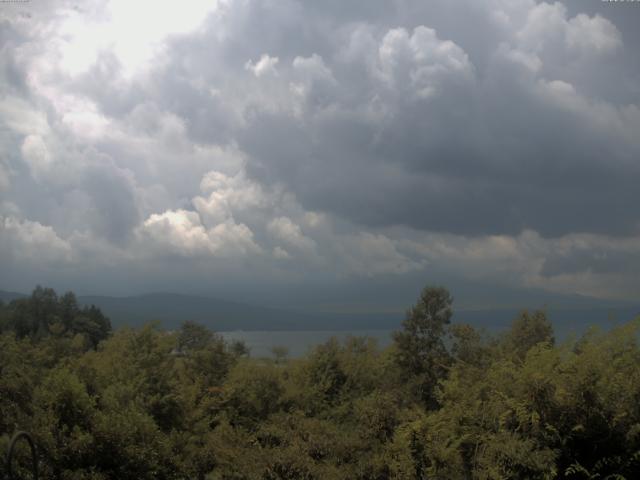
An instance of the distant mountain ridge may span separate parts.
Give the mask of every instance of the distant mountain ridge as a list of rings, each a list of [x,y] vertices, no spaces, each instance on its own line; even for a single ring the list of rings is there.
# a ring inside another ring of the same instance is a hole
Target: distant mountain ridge
[[[362,328],[377,329],[397,328],[403,315],[390,313],[380,314],[357,314],[321,313],[265,307],[213,298],[169,293],[153,293],[129,297],[83,296],[77,298],[82,305],[94,304],[110,317],[114,326],[125,325],[140,325],[152,320],[159,320],[165,328],[176,328],[185,320],[197,321],[217,331],[250,330],[349,330]]]
[[[176,328],[185,320],[198,321],[218,331],[226,330],[247,329],[282,330],[295,329],[295,323],[290,312],[282,312],[278,310],[211,298],[169,293],[152,293],[143,295],[127,297],[87,296],[77,297],[81,304],[94,304],[110,317],[114,325],[126,325],[137,326],[153,320],[159,320],[165,328]]]
[[[94,295],[77,297],[80,305],[94,305],[100,308],[105,315],[109,317],[114,327],[127,326],[140,326],[151,321],[159,321],[165,329],[176,329],[186,320],[197,321],[216,331],[251,330],[273,331],[278,330],[349,330],[362,328],[377,329],[395,328],[399,325],[401,316],[394,314],[352,314],[312,313],[293,310],[264,307],[207,297],[170,293],[151,293],[133,296],[118,297]],[[5,302],[29,296],[22,293],[0,291],[0,300]]]
[[[316,330],[389,330],[399,328],[404,312],[347,314],[343,313],[313,312],[265,307],[207,297],[168,293],[151,293],[126,297],[98,296],[78,296],[78,302],[82,305],[96,305],[110,318],[113,326],[139,326],[150,321],[158,320],[165,329],[176,329],[186,320],[197,321],[216,331],[245,330],[249,331]],[[546,309],[559,337],[564,337],[572,332],[583,332],[588,325],[598,325],[606,327],[631,320],[640,314],[640,306],[622,302],[618,306],[607,301],[600,304],[586,301],[584,306],[552,306]],[[453,322],[468,323],[492,332],[505,329],[522,308],[505,308],[466,310],[454,310]],[[7,302],[28,295],[15,292],[0,291],[0,300]],[[534,305],[532,310],[540,306]]]
[[[7,303],[13,300],[27,297],[28,295],[22,293],[12,292],[0,290],[0,301]]]

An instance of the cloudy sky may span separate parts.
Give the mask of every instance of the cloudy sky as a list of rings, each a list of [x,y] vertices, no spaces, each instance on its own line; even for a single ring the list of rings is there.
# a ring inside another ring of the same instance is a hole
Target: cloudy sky
[[[545,295],[582,295],[626,301],[640,295],[640,2],[497,0],[376,0],[360,1],[231,0],[163,2],[97,1],[32,2],[0,4],[0,289],[28,291],[37,283],[85,293],[118,294],[164,291],[204,294],[264,303],[349,308],[394,309],[415,296],[424,283],[445,283],[463,306],[540,300]]]

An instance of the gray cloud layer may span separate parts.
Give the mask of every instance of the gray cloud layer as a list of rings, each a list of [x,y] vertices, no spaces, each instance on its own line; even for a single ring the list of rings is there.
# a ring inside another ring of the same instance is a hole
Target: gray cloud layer
[[[635,203],[640,176],[640,67],[634,46],[639,9],[596,2],[545,3],[527,0],[363,2],[359,3],[248,0],[193,3],[187,7],[155,6],[154,17],[116,0],[77,6],[61,3],[0,10],[0,261],[23,283],[39,281],[55,268],[69,285],[109,269],[113,279],[95,283],[107,291],[116,279],[136,274],[138,288],[154,275],[166,276],[165,288],[188,285],[202,292],[226,279],[304,283],[314,278],[370,280],[378,276],[451,275],[459,279],[608,297],[634,297],[640,293],[637,265],[640,257],[640,223]],[[18,280],[2,279],[5,289]]]

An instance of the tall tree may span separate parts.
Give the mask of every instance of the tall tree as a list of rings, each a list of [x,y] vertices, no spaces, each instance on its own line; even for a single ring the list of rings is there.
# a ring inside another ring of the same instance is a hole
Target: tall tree
[[[444,343],[444,336],[452,315],[452,304],[453,300],[448,290],[443,287],[428,286],[423,289],[417,303],[408,311],[405,319],[402,324],[403,330],[394,332],[393,337],[396,348],[396,360],[408,380],[428,407],[432,408],[436,406],[435,389],[439,380],[445,377],[450,358]]]
[[[193,321],[184,321],[181,326],[177,340],[177,347],[180,353],[186,354],[196,350],[201,350],[208,347],[214,341],[214,334],[205,326]]]
[[[550,321],[548,320],[545,312],[541,310],[537,310],[531,313],[526,310],[519,314],[513,322],[510,329],[506,334],[504,338],[505,346],[514,353],[518,358],[523,359],[527,353],[531,348],[539,343],[548,343],[553,345],[555,340],[554,337],[553,327]]]

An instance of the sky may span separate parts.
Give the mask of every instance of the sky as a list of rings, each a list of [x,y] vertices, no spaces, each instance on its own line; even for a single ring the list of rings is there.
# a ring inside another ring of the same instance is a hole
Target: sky
[[[615,302],[640,299],[640,2],[497,0],[379,0],[357,1],[238,0],[159,2],[111,0],[61,2],[0,3],[0,290],[29,291],[38,283],[81,293],[120,295],[159,291],[199,294],[266,304],[363,311],[405,308],[425,284],[446,284],[462,306],[510,305],[579,295]]]

